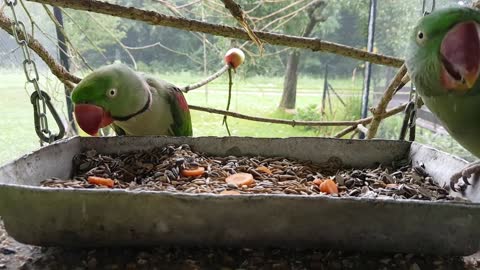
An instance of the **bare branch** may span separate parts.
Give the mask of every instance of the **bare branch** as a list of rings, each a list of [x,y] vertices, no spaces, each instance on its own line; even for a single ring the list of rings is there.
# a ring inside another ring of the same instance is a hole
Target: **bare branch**
[[[39,55],[41,59],[45,62],[55,76],[61,80],[66,85],[71,88],[73,87],[72,83],[76,83],[80,82],[80,78],[70,73],[61,65],[56,62],[55,58],[51,56],[45,48],[35,39],[31,35],[27,34],[28,38],[28,46]],[[8,18],[6,17],[4,13],[0,13],[0,27],[4,30],[9,34],[13,36],[13,32],[11,26],[13,22]],[[16,34],[18,34],[20,38],[24,37],[25,33],[20,32]]]
[[[65,33],[64,28],[55,17],[49,9],[45,4],[42,4],[43,7],[50,19],[61,32],[63,35],[65,39],[66,43],[68,43],[70,47],[74,52],[82,61],[88,69],[93,70],[93,68],[89,65],[87,61],[82,55],[76,47],[70,40],[67,34]]]
[[[201,62],[195,59],[188,54],[183,52],[177,51],[168,47],[164,45],[159,42],[155,42],[157,43],[150,44],[148,45],[131,47],[131,46],[124,45],[125,47],[126,48],[130,50],[141,50],[150,48],[158,46],[159,47],[176,54],[184,56],[190,59],[191,61],[200,65],[202,64]]]
[[[373,120],[367,134],[367,139],[371,139],[375,137],[376,133],[377,133],[378,127],[381,121],[381,115],[385,112],[389,102],[390,102],[394,95],[395,91],[402,82],[402,80],[407,73],[407,69],[405,65],[403,65],[399,70],[394,78],[390,83],[383,95],[376,108],[371,110],[373,115]]]
[[[190,85],[185,86],[179,89],[182,91],[186,93],[187,93],[192,90],[199,88],[205,85],[219,77],[227,71],[230,67],[229,65],[225,65],[218,71],[209,77],[197,83]]]
[[[131,53],[122,42],[122,41],[115,36],[111,31],[96,19],[92,14],[88,13],[88,14],[93,21],[110,35],[117,43],[127,54],[131,60],[134,66],[135,71],[137,68],[136,60],[135,59]]]
[[[217,109],[204,107],[193,105],[189,105],[189,109],[200,111],[217,114],[229,116],[236,118],[254,121],[261,122],[271,123],[276,124],[285,124],[293,126],[293,127],[298,126],[345,126],[356,125],[359,123],[356,121],[303,121],[289,120],[269,118],[257,117],[238,113],[234,112]]]
[[[277,14],[282,12],[292,7],[298,6],[298,4],[305,1],[306,0],[299,0],[297,1],[292,3],[267,15],[263,17],[257,18],[256,17],[255,21],[260,21],[276,15]]]
[[[92,41],[92,40],[84,30],[81,25],[79,25],[77,21],[64,9],[61,9],[62,13],[70,19],[70,20],[78,29],[84,36],[87,40],[95,49],[99,54],[103,56],[103,58],[107,61],[108,59],[104,53],[102,51],[96,44],[96,43]]]
[[[373,120],[373,116],[371,116],[366,118],[358,120],[356,124],[346,128],[335,135],[333,136],[336,138],[340,138],[349,133],[353,131],[357,130],[357,125],[361,124],[364,125],[368,124]],[[380,115],[380,118],[383,119],[390,117],[404,111],[408,103],[404,103],[385,112],[384,114]]]
[[[227,9],[229,10],[232,15],[239,23],[244,29],[247,33],[250,38],[258,47],[261,55],[263,54],[263,43],[253,31],[249,24],[246,21],[246,15],[242,9],[240,5],[233,0],[222,0],[222,1]]]
[[[92,0],[77,1],[75,0],[29,0],[31,1],[55,5],[63,7],[95,12],[124,18],[142,21],[149,24],[158,25],[205,33],[237,39],[249,40],[250,38],[246,32],[242,29],[223,25],[219,25],[188,19],[169,16],[153,11],[146,11],[141,9]],[[403,64],[403,60],[395,57],[372,53],[359,49],[331,42],[324,41],[314,38],[304,38],[296,36],[285,35],[260,31],[253,31],[262,41],[271,44],[292,47],[308,49],[338,54],[344,56],[381,65],[399,67]]]

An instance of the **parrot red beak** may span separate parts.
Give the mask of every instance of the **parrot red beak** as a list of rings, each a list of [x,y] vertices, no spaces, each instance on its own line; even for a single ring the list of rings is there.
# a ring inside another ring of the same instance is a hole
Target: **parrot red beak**
[[[100,107],[94,105],[88,104],[79,104],[75,106],[75,117],[77,122],[81,129],[87,133],[92,136],[96,136],[100,128],[106,127],[111,124],[113,120],[109,113],[104,110]]]
[[[443,86],[450,90],[458,90],[462,91],[471,89],[476,83],[479,76],[480,68],[480,39],[479,35],[480,25],[473,21],[468,21],[456,25],[447,33],[442,42],[440,50],[442,66],[441,75],[441,81]]]

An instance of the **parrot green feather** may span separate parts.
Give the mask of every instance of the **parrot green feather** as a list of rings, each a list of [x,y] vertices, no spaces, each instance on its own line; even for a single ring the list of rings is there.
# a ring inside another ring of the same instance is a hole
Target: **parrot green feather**
[[[117,135],[132,135],[136,136],[155,135],[180,136],[192,136],[192,127],[190,113],[187,103],[181,91],[172,84],[134,71],[124,64],[114,64],[99,68],[87,76],[77,85],[72,93],[72,101],[76,107],[79,106],[101,108],[110,120],[112,127]],[[78,116],[82,116],[80,112]]]
[[[455,7],[436,11],[420,19],[409,39],[409,46],[406,59],[406,63],[409,75],[424,103],[430,110],[443,124],[451,136],[474,155],[480,158],[480,122],[478,118],[480,114],[480,87],[478,79],[470,90],[462,91],[453,91],[443,86],[441,81],[442,57],[440,49],[443,40],[449,30],[459,23],[471,21],[480,23],[480,12],[471,8],[461,7]],[[419,40],[420,33],[423,39]]]

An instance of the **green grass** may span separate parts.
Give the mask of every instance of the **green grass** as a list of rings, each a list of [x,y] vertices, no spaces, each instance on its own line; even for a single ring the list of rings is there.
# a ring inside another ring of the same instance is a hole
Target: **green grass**
[[[231,110],[237,112],[255,116],[290,119],[317,120],[350,120],[357,119],[360,103],[361,81],[357,80],[354,85],[349,79],[330,81],[331,85],[341,94],[349,94],[354,96],[344,98],[347,103],[346,109],[332,96],[334,110],[330,113],[327,106],[327,115],[321,117],[316,107],[320,103],[323,86],[323,80],[318,78],[304,77],[299,78],[298,85],[297,108],[299,112],[296,116],[277,111],[281,96],[283,78],[254,77],[250,78],[244,78],[238,73],[235,78],[232,95]],[[39,148],[39,142],[34,130],[33,117],[33,110],[29,100],[31,89],[25,90],[25,78],[23,72],[0,71],[0,113],[3,119],[0,123],[0,164]],[[248,121],[229,117],[228,122],[232,135],[239,136],[264,137],[319,136],[329,136],[337,132],[341,127],[317,129]],[[187,101],[192,104],[222,109],[226,108],[227,98],[227,76],[225,75],[208,85],[208,102],[204,88],[194,90],[186,94]],[[192,111],[192,116],[194,136],[227,136],[226,128],[221,124],[223,116],[196,111]],[[440,136],[424,131],[419,131],[417,137],[420,142],[430,144],[444,151],[451,152],[468,159],[472,159],[471,155],[448,136]],[[55,80],[51,74],[42,73],[41,82],[41,87],[50,94],[54,102],[55,107],[65,116],[65,108],[63,92],[63,86]],[[202,76],[183,73],[158,75],[159,78],[165,79],[179,86],[198,82]],[[398,136],[400,117],[383,122],[380,131],[380,137],[394,139]],[[54,126],[53,119],[49,119],[50,127]]]
[[[3,119],[0,123],[1,134],[0,139],[0,163],[4,163],[39,147],[39,142],[34,130],[33,117],[33,110],[29,100],[29,95],[32,91],[31,88],[25,89],[25,78],[22,72],[5,70],[0,72],[0,113]],[[290,115],[278,113],[277,109],[281,96],[283,78],[270,78],[262,77],[244,78],[238,73],[234,79],[231,106],[232,111],[263,117],[271,117],[294,118]],[[241,136],[267,137],[317,136],[317,132],[299,127],[248,121],[229,117],[228,122],[232,135]],[[227,76],[225,75],[208,85],[208,103],[204,88],[191,91],[186,96],[189,103],[197,105],[225,109],[227,101]],[[192,111],[193,130],[195,136],[226,136],[227,132],[225,127],[221,125],[222,116],[198,111]],[[298,88],[297,107],[302,108],[312,104],[320,104],[324,80],[312,78],[300,78]],[[63,92],[63,86],[54,80],[51,74],[43,73],[40,81],[42,89],[50,93],[56,107],[65,117],[65,108]],[[180,86],[197,82],[203,77],[185,73],[176,74],[158,74],[157,76]],[[330,83],[336,88],[345,87],[351,91],[361,92],[361,81],[354,86],[349,80],[335,80]],[[335,114],[340,111],[339,105],[335,101],[333,105]],[[53,130],[54,123],[53,119],[49,119],[49,123]],[[303,91],[310,94],[308,96],[302,95]]]

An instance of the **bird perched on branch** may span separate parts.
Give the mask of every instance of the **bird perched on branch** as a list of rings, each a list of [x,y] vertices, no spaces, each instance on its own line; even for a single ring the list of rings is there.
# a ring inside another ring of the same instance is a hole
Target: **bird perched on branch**
[[[75,119],[82,130],[93,136],[97,135],[100,128],[111,125],[115,131],[117,135],[134,135],[138,136],[151,135],[186,136],[192,136],[192,126],[189,108],[183,93],[175,86],[165,81],[154,78],[148,75],[137,73],[124,64],[112,64],[95,70],[80,82],[73,91],[71,97],[75,107]]]
[[[466,7],[453,7],[435,11],[420,19],[409,39],[409,49],[407,54],[406,63],[409,75],[416,87],[418,92],[425,104],[442,122],[452,137],[475,156],[480,157],[480,85],[479,81],[480,65],[480,11]],[[480,162],[474,162],[452,176],[450,185],[455,191],[455,185],[461,177],[467,185],[469,184],[467,179],[472,175],[480,172]]]

